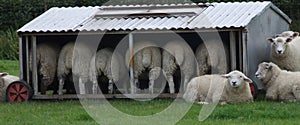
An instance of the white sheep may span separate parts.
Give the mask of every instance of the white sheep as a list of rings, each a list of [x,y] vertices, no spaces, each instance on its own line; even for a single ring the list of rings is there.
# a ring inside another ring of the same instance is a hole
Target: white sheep
[[[206,41],[208,42],[202,43],[197,47],[195,54],[197,60],[199,71],[198,69],[198,74],[199,76],[207,74],[224,74],[228,72],[229,70],[229,54],[228,50],[229,50],[227,46],[222,44],[222,41],[214,40],[215,39],[212,39],[208,40]]]
[[[295,38],[299,37],[299,32],[289,31],[285,31],[280,34],[278,34],[274,37],[281,37],[279,36],[283,37],[295,39]]]
[[[134,44],[133,53],[134,54],[133,58],[134,64],[133,68],[134,72],[134,84],[137,85],[139,77],[143,72],[148,71],[149,73],[148,77],[149,81],[149,89],[150,93],[153,93],[154,85],[154,81],[160,76],[161,68],[161,53],[160,48],[156,47],[157,46],[153,43],[148,41],[141,41]],[[126,60],[126,64],[129,68],[130,59],[129,50],[128,52],[127,50],[125,62]],[[136,93],[136,88],[131,82],[131,93]]]
[[[180,88],[184,91],[186,88],[187,84],[192,76],[195,74],[196,65],[195,62],[195,57],[193,52],[189,45],[181,41],[170,41],[172,42],[168,42],[163,48],[164,50],[162,56],[162,60],[163,64],[162,66],[164,75],[165,75],[169,85],[170,93],[174,93],[175,91],[174,84],[173,75],[177,69],[178,68],[180,68],[182,77],[184,79],[183,82],[183,86]]]
[[[191,102],[198,101],[204,104],[211,103],[217,103],[219,102],[220,104],[233,103],[252,102],[253,100],[253,96],[252,96],[249,83],[252,83],[252,80],[250,79],[241,72],[236,70],[224,75],[216,75],[218,74],[210,75],[205,75],[193,78],[188,84],[187,90],[186,91],[183,96],[183,97],[187,102]]]
[[[266,99],[278,101],[290,102],[299,101],[300,99],[299,94],[300,96],[300,72],[292,72],[284,70],[282,70],[275,64],[271,62],[267,63],[268,62],[263,62],[258,65],[258,69],[256,73],[255,74],[256,77],[261,80],[263,84],[266,91]]]
[[[56,71],[57,63],[59,52],[60,47],[52,43],[48,43],[45,42],[37,44],[36,51],[36,56],[37,70],[39,83],[39,87],[41,92],[41,94],[46,94],[47,89],[49,85],[53,84],[53,83],[56,78]],[[33,70],[32,67],[32,50],[30,50],[29,67],[31,71]]]
[[[59,82],[59,95],[62,95],[62,91],[64,84],[65,80],[69,80],[74,82],[78,82],[79,86],[79,93],[82,94],[86,94],[85,87],[85,83],[87,83],[89,79],[89,77],[90,61],[92,57],[92,53],[88,46],[83,43],[80,42],[75,44],[74,42],[68,42],[68,43],[64,45],[60,52],[58,62],[57,71],[57,75]]]
[[[300,52],[298,47],[300,46],[300,38],[298,37],[294,39],[288,37],[284,37],[281,36],[274,38],[269,38],[268,40],[271,44],[271,61],[278,65],[280,68],[285,69],[291,71],[300,71],[300,64],[299,66],[300,60]]]
[[[1,101],[5,101],[6,93],[7,86],[11,83],[15,81],[21,80],[19,78],[19,77],[11,75],[7,74],[9,73],[4,72],[2,73],[0,73],[0,99]]]
[[[118,53],[113,51],[113,49],[109,48],[105,48],[97,51],[96,55],[95,55],[92,57],[90,73],[90,78],[93,83],[93,94],[97,94],[98,86],[97,78],[102,75],[107,77],[109,81],[109,87],[108,85],[109,93],[113,93],[113,83],[119,82],[121,70],[122,67],[120,63],[121,63],[121,57]]]

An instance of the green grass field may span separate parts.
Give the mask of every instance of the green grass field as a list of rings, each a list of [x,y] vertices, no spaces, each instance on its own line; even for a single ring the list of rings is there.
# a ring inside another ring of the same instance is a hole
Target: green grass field
[[[211,125],[233,125],[237,124],[250,125],[300,125],[300,103],[291,103],[269,102],[260,100],[249,104],[242,104],[218,105],[211,115],[203,122],[198,122],[198,116],[202,106],[200,105],[194,104],[187,114],[176,124],[180,125],[194,125],[198,124]],[[23,124],[29,125],[34,124],[43,125],[47,124],[52,125],[66,125],[70,124],[75,125],[94,125],[98,124],[94,119],[90,117],[78,100],[50,101],[35,101],[37,100],[24,103],[12,103],[0,102],[0,124],[13,124],[11,125]],[[125,113],[138,116],[151,115],[160,112],[170,105],[174,101],[171,99],[157,99],[155,100],[142,102],[125,99],[113,99],[108,101],[116,108]],[[19,75],[18,62],[16,61],[0,61],[0,72],[4,71],[14,75]],[[111,117],[112,120],[118,120],[118,118]],[[153,124],[157,124],[158,121],[154,121]]]

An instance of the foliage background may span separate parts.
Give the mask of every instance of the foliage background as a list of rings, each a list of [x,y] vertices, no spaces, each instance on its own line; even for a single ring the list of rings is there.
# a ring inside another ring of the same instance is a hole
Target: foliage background
[[[109,0],[0,0],[0,60],[6,59],[7,60],[18,60],[18,39],[15,31],[22,26],[52,7],[67,7],[72,6],[70,7],[79,6],[100,6]],[[271,0],[273,3],[289,16],[293,21],[291,26],[291,30],[300,31],[300,1],[296,0]],[[149,3],[149,0],[110,0],[110,4],[142,4]],[[151,3],[155,4],[156,3],[185,3],[191,0],[152,0]],[[251,1],[249,0],[192,0],[192,1],[197,3],[216,2],[220,2]],[[260,0],[250,0],[253,1],[262,1]]]

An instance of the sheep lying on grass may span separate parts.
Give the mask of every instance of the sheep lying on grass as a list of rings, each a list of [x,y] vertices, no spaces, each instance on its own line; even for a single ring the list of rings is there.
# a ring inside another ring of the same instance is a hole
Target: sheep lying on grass
[[[278,65],[280,68],[285,69],[291,71],[300,71],[300,64],[299,66],[300,60],[300,52],[299,48],[300,44],[300,39],[299,37],[292,39],[293,38],[279,36],[279,37],[274,38],[270,38],[268,39],[271,44],[272,42],[271,51],[271,61]]]
[[[6,89],[9,84],[15,81],[21,80],[18,78],[20,77],[9,75],[8,73],[4,72],[2,73],[0,73],[0,99],[1,101],[5,101],[6,93]]]
[[[186,90],[187,83],[189,82],[190,78],[194,75],[196,67],[195,64],[195,58],[193,52],[189,46],[183,42],[179,41],[171,41],[166,44],[163,49],[164,49],[163,54],[163,64],[162,66],[164,75],[165,75],[169,85],[170,91],[170,93],[174,93],[175,91],[175,87],[173,77],[173,75],[177,69],[178,68],[180,68],[182,74],[184,79],[183,85],[180,87],[184,90]]]
[[[249,83],[252,83],[252,80],[250,79],[241,72],[239,71],[233,71],[229,73],[224,75],[205,75],[194,78],[188,83],[188,86],[186,91],[183,96],[184,99],[188,102],[200,101],[200,103],[218,103],[222,104],[231,103],[252,102],[253,100],[253,96],[252,96]]]
[[[300,94],[300,72],[290,72],[285,70],[281,70],[276,64],[264,62],[259,64],[258,69],[255,75],[257,78],[261,80],[264,85],[266,92],[266,98],[272,100],[277,100],[287,102],[293,102],[297,100],[300,100],[299,96]]]
[[[208,40],[208,41],[199,45],[195,53],[196,58],[197,60],[199,71],[198,70],[198,75],[213,74],[224,74],[228,72],[229,70],[229,56],[228,47],[224,45],[223,45],[221,41],[220,42],[216,40]]]
[[[37,45],[36,50],[36,56],[37,70],[39,83],[39,87],[41,92],[41,94],[46,94],[47,89],[49,85],[51,85],[54,81],[56,77],[56,71],[58,56],[60,47],[59,47],[54,44],[50,43],[41,43]],[[30,69],[32,72],[32,51],[31,49],[30,54],[31,52],[29,60]]]
[[[89,77],[90,61],[92,57],[92,53],[88,47],[82,43],[78,43],[75,47],[75,42],[69,42],[65,45],[64,45],[60,52],[58,62],[57,71],[57,75],[59,82],[59,95],[61,95],[65,80],[68,80],[74,82],[78,82],[79,86],[79,93],[82,94],[86,94],[85,87],[85,83],[87,83],[89,79]],[[72,79],[75,78],[74,80]]]
[[[153,43],[145,41],[143,41],[136,44],[135,44],[133,49],[134,53],[134,62],[133,66],[134,72],[134,80],[135,78],[134,84],[137,85],[138,83],[139,76],[144,72],[149,72],[149,78],[148,76],[149,82],[149,89],[150,93],[153,93],[154,91],[154,81],[160,76],[161,68],[161,52],[159,48]],[[129,66],[130,57],[129,55],[129,51],[127,51],[126,56],[126,65]],[[135,85],[131,85],[131,93],[136,93],[136,87],[133,86]]]
[[[100,50],[92,57],[90,73],[90,79],[92,80],[93,84],[93,94],[97,94],[98,86],[97,78],[102,75],[107,77],[109,79],[109,83],[108,90],[109,88],[109,93],[113,93],[113,83],[115,83],[119,81],[121,67],[120,64],[121,58],[119,54],[115,52],[114,54],[113,49],[109,48],[105,48]]]

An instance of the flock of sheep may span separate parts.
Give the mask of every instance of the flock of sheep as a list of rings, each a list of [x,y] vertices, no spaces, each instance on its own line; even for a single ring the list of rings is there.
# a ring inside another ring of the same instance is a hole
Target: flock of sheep
[[[257,71],[255,74],[256,78],[260,79],[262,82],[266,91],[266,99],[275,101],[290,102],[300,101],[300,58],[300,53],[298,47],[300,47],[300,40],[298,32],[286,31],[281,34],[279,34],[267,40],[271,43],[271,62],[263,62],[258,65]],[[237,71],[233,71],[229,73],[224,75],[205,75],[194,78],[188,83],[188,87],[183,97],[186,101],[191,102],[197,101],[201,104],[214,103],[218,103],[223,104],[230,103],[251,102],[253,101],[253,97],[250,90],[249,84],[253,81],[250,79],[241,72]]]
[[[87,45],[77,45],[73,42],[68,42],[61,48],[51,44],[45,43],[41,43],[37,45],[37,67],[39,87],[42,94],[45,94],[49,85],[58,81],[58,94],[62,96],[64,86],[66,81],[74,83],[76,79],[78,83],[79,94],[87,94],[87,83],[92,84],[92,93],[96,95],[99,91],[98,77],[103,76],[107,77],[109,93],[115,93],[115,89],[114,84],[122,80],[122,71],[129,71],[123,69],[126,64],[128,69],[132,59],[134,76],[134,80],[130,86],[123,83],[125,91],[130,88],[131,93],[136,93],[137,85],[140,79],[144,79],[149,81],[149,92],[153,94],[155,80],[159,77],[162,71],[168,83],[170,93],[175,93],[175,88],[173,75],[179,67],[183,77],[183,85],[179,88],[182,88],[184,92],[183,98],[189,102],[199,102],[200,104],[215,103],[219,103],[224,104],[229,103],[252,102],[253,98],[250,88],[250,84],[252,84],[252,80],[239,71],[233,71],[229,72],[229,63],[224,63],[228,58],[228,48],[223,49],[215,45],[215,40],[211,40],[205,44],[200,44],[195,53],[190,49],[188,45],[178,41],[173,41],[166,43],[163,50],[153,43],[145,41],[135,45],[133,58],[130,57],[128,50],[124,59],[116,52],[111,48],[104,48],[97,51],[94,55]],[[299,32],[287,31],[268,39],[271,44],[271,62],[263,62],[259,65],[255,76],[262,81],[266,92],[266,98],[272,100],[293,102],[300,100],[300,53],[297,47],[300,46]],[[1,73],[0,86],[4,83],[5,79],[9,79],[7,73]],[[213,55],[208,54],[207,46],[213,46],[217,52],[212,53]],[[209,74],[212,69],[216,69],[218,74]],[[225,53],[226,58],[220,58],[219,53]],[[31,56],[30,58],[30,70],[33,71]],[[146,44],[149,47],[140,48],[139,44],[142,46]],[[192,78],[196,73],[198,77]],[[145,76],[143,72],[149,72]],[[75,48],[79,46],[80,50]],[[194,57],[189,55],[196,55]]]
[[[124,92],[128,92],[128,89],[131,88],[131,93],[137,93],[137,91],[139,80],[149,80],[149,93],[154,94],[154,81],[163,73],[168,83],[170,93],[175,93],[175,85],[173,76],[176,71],[180,68],[183,78],[182,92],[186,89],[189,81],[195,75],[197,71],[201,74],[205,74],[209,73],[211,67],[220,70],[220,73],[225,73],[227,72],[226,66],[215,63],[213,64],[209,63],[219,59],[219,55],[209,56],[206,48],[204,44],[200,44],[195,54],[194,53],[188,44],[180,41],[171,41],[166,43],[163,50],[153,43],[148,41],[140,41],[135,44],[133,49],[134,51],[134,55],[131,60],[130,55],[128,49],[124,60],[119,53],[110,48],[103,48],[98,50],[96,54],[93,54],[88,46],[83,45],[72,42],[67,43],[61,48],[50,43],[43,42],[37,45],[37,63],[38,81],[41,94],[45,94],[49,85],[58,82],[58,94],[62,96],[65,81],[66,82],[78,83],[77,88],[80,94],[85,94],[89,93],[87,89],[88,85],[85,84],[92,84],[92,93],[96,95],[99,91],[99,77],[104,76],[108,78],[108,92],[113,93],[116,91],[114,85],[116,83],[123,79],[124,73],[124,67],[129,68],[130,62],[133,59],[133,65],[134,79],[133,83],[129,86],[122,80]],[[197,67],[196,60],[202,60],[197,58],[205,58],[198,65],[199,69],[194,69]],[[30,57],[30,69],[32,72],[32,57]],[[196,58],[190,55],[199,55]],[[143,74],[147,71],[147,75]],[[142,47],[146,45],[148,47]],[[215,49],[219,50],[220,48]]]

